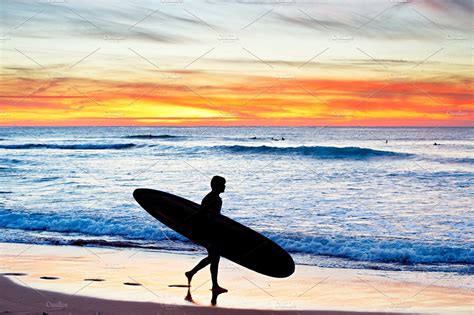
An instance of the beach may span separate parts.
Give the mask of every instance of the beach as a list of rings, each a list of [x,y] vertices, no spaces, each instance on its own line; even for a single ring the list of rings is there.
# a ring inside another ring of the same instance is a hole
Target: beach
[[[218,296],[213,307],[208,269],[203,270],[194,277],[189,293],[183,273],[195,264],[203,256],[199,254],[186,254],[138,249],[126,249],[1,243],[1,284],[0,311],[7,313],[31,313],[76,314],[80,313],[121,314],[256,314],[271,313],[292,314],[303,313],[314,314],[332,312],[397,313],[471,313],[473,308],[473,291],[470,283],[459,279],[453,274],[352,269],[324,268],[313,266],[297,265],[295,273],[287,279],[277,279],[263,276],[223,259],[219,275],[220,283],[230,291]]]

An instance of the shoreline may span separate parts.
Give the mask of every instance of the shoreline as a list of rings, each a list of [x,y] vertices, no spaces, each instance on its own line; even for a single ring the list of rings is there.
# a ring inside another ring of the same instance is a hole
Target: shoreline
[[[0,285],[2,292],[6,292],[0,299],[0,311],[20,312],[47,311],[67,303],[66,312],[80,313],[91,312],[119,313],[125,309],[129,313],[166,312],[208,314],[216,314],[223,310],[230,314],[260,314],[272,312],[290,314],[315,314],[328,313],[339,314],[355,312],[370,313],[470,313],[474,306],[471,301],[474,293],[472,289],[459,288],[446,286],[457,281],[454,275],[428,275],[424,273],[328,268],[298,265],[294,274],[288,278],[278,279],[263,276],[223,259],[219,274],[220,284],[230,291],[215,298],[216,306],[212,306],[214,298],[210,290],[210,275],[207,269],[197,274],[189,291],[185,286],[184,272],[197,263],[203,256],[138,250],[4,243],[0,243],[1,273]],[[41,294],[54,297],[45,302]],[[416,283],[416,277],[424,279],[426,283]]]
[[[31,287],[22,286],[8,279],[4,276],[0,276],[0,291],[4,292],[0,298],[0,311],[2,314],[7,313],[22,313],[39,312],[43,314],[47,314],[51,313],[58,314],[81,314],[85,313],[94,314],[102,313],[111,314],[158,314],[162,313],[167,314],[221,314],[223,310],[227,314],[241,314],[254,315],[266,314],[270,311],[264,310],[236,309],[228,308],[210,307],[195,305],[177,305],[160,303],[117,300],[110,300],[86,296],[66,294],[50,291],[42,290],[38,290]],[[271,313],[282,314],[355,314],[352,312],[326,311],[272,310]]]

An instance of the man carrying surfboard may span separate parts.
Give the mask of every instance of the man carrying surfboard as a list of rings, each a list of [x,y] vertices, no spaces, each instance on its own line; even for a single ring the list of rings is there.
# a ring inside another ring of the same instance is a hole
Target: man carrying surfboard
[[[211,273],[214,293],[220,293],[228,291],[218,285],[217,278],[219,260],[221,256],[251,270],[271,277],[282,278],[288,277],[294,273],[295,267],[293,259],[282,247],[263,235],[221,214],[222,201],[219,195],[225,190],[225,179],[216,175],[211,181],[212,190],[202,201],[201,205],[181,197],[157,190],[145,188],[138,188],[134,190],[133,195],[136,201],[151,215],[167,226],[195,243],[205,247],[208,251],[208,256],[191,270],[185,273],[189,285],[195,273],[210,264]]]
[[[211,180],[211,191],[202,199],[200,210],[197,216],[198,218],[194,223],[198,224],[203,221],[199,217],[207,216],[207,218],[212,220],[215,215],[220,214],[222,206],[222,200],[219,195],[225,191],[225,184],[226,182],[224,178],[220,176],[214,176]],[[192,277],[200,270],[210,264],[211,277],[212,281],[212,291],[222,293],[227,291],[227,289],[220,287],[217,280],[220,255],[211,246],[207,247],[208,256],[200,261],[192,270],[185,272],[185,276],[187,277],[189,286],[191,283]]]

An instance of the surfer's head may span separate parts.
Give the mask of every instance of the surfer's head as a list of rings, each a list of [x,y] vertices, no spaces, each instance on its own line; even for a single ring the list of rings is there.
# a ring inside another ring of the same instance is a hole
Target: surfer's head
[[[211,185],[212,191],[214,191],[220,193],[225,191],[225,185],[226,181],[225,178],[224,178],[220,176],[214,176],[211,180]]]

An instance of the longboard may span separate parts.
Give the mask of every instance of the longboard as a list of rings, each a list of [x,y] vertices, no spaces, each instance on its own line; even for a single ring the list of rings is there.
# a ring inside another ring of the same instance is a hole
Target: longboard
[[[172,194],[156,190],[141,188],[133,192],[134,199],[150,214],[164,224],[192,241],[207,248],[211,248],[219,253],[219,255],[251,270],[272,277],[282,278],[290,276],[295,271],[295,265],[291,256],[276,243],[259,233],[225,216],[219,214],[211,219],[206,216],[199,216],[199,221],[197,214],[200,208],[199,204]]]

